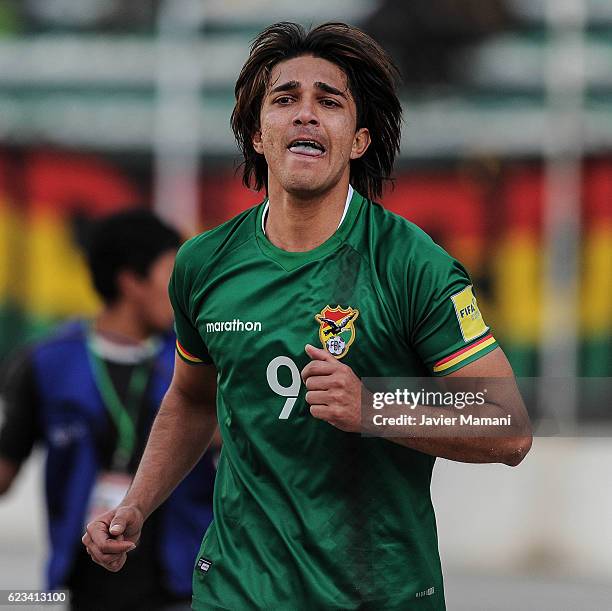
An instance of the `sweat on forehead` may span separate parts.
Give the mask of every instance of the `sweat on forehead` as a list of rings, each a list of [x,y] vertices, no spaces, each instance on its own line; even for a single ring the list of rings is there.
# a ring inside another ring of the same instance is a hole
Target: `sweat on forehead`
[[[340,66],[323,58],[311,55],[303,55],[293,58],[285,59],[271,67],[266,83],[266,94],[274,93],[282,91],[292,91],[311,86],[333,95],[338,95],[346,99],[352,96],[347,75]],[[312,78],[295,78],[300,71],[300,66],[303,66],[302,58],[311,58],[315,60],[316,68],[310,70],[316,75]]]

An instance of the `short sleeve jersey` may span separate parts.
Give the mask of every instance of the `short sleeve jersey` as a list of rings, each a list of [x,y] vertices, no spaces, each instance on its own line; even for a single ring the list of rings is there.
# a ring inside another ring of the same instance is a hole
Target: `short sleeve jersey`
[[[327,241],[309,252],[287,252],[272,245],[263,229],[265,202],[217,228],[193,238],[180,249],[169,289],[175,313],[178,355],[190,364],[213,364],[218,373],[217,411],[224,443],[215,487],[214,521],[204,538],[194,576],[194,609],[444,609],[444,597],[434,513],[430,496],[430,481],[435,458],[382,439],[343,432],[311,416],[299,372],[310,362],[303,348],[308,343],[325,348],[361,377],[410,377],[448,374],[488,353],[497,346],[478,309],[467,271],[412,223],[353,192],[343,223]]]

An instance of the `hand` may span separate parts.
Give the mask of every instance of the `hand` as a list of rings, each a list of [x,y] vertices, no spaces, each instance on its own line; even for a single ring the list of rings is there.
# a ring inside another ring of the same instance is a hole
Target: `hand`
[[[104,513],[87,525],[82,541],[92,559],[111,572],[117,572],[122,568],[127,559],[127,553],[135,548],[139,540],[144,519],[142,513],[134,506],[121,506],[116,509]]]
[[[326,350],[307,344],[304,350],[312,360],[303,370],[301,374],[307,389],[306,400],[310,405],[310,412],[316,418],[324,420],[343,431],[348,432],[359,432],[361,428],[361,399],[362,385],[360,380],[354,373],[352,369],[335,358]]]

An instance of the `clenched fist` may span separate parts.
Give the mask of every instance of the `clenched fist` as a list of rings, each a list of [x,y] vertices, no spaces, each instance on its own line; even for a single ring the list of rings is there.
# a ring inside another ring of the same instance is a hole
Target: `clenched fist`
[[[316,418],[324,420],[341,430],[347,432],[361,432],[361,395],[363,387],[361,381],[354,373],[351,368],[335,358],[326,350],[307,344],[305,350],[312,361],[302,369],[301,375],[307,389],[306,400],[310,406],[310,412]]]
[[[82,541],[92,559],[111,572],[118,572],[126,562],[128,552],[134,550],[139,540],[144,519],[141,512],[133,506],[121,506],[116,509],[104,513],[88,524]]]

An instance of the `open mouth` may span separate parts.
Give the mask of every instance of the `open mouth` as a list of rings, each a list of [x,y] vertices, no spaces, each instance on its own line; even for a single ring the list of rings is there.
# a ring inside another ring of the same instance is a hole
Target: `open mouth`
[[[314,157],[322,156],[326,151],[324,146],[320,143],[314,140],[296,139],[291,142],[287,148],[293,153]]]

